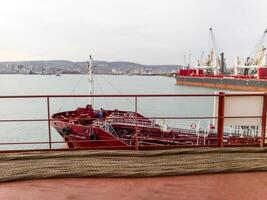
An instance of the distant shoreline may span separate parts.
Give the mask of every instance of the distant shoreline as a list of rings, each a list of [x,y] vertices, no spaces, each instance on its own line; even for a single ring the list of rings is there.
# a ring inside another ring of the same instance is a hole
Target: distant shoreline
[[[102,73],[98,73],[94,75],[106,75],[123,76],[161,76],[172,77],[175,75],[171,74],[114,74]],[[0,75],[24,75],[37,76],[35,75],[44,76],[56,76],[56,74],[30,74],[14,73],[0,73]],[[59,74],[62,75],[88,75],[85,73],[61,73],[63,74]]]

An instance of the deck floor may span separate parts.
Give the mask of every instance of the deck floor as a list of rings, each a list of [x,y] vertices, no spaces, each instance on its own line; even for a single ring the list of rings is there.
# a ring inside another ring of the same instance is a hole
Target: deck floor
[[[229,200],[231,199],[236,200],[259,200],[266,199],[267,195],[267,172],[255,172],[253,173],[219,174],[207,175],[196,175],[167,177],[145,178],[72,178],[50,179],[46,179],[22,181],[12,182],[0,183],[0,199],[11,200],[48,200],[78,200],[89,199],[94,200],[107,199],[122,200],[145,199],[196,199],[200,200],[204,199]]]

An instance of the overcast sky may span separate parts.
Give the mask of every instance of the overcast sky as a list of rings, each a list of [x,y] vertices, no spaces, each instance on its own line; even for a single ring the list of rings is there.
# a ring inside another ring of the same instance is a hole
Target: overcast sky
[[[211,47],[211,42],[208,27],[213,27],[218,48],[225,52],[228,63],[232,65],[235,55],[246,56],[251,52],[267,26],[267,0],[262,0],[1,0],[0,13],[0,61],[65,59],[75,61],[87,60],[90,53],[98,60],[117,61],[129,61],[147,64],[184,64],[184,54],[192,53],[192,64],[201,56],[203,49],[207,53]]]

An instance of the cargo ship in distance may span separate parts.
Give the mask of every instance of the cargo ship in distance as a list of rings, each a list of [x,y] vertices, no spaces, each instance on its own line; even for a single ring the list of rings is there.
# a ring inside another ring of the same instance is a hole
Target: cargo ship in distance
[[[236,57],[234,65],[232,72],[226,71],[226,66],[225,62],[224,53],[220,53],[220,57],[217,53],[215,38],[211,27],[210,30],[213,47],[211,51],[206,60],[203,60],[204,53],[202,51],[202,58],[197,62],[196,67],[190,67],[189,63],[182,69],[178,70],[175,76],[177,85],[183,85],[203,87],[215,88],[231,90],[240,90],[247,91],[266,92],[267,90],[267,58],[266,49],[263,44],[267,29],[264,32],[259,42],[256,46],[254,52],[243,61],[240,57]]]

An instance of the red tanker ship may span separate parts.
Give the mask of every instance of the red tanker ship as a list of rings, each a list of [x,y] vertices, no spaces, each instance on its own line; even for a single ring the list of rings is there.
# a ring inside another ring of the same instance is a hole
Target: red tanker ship
[[[76,110],[57,113],[52,116],[51,124],[64,139],[68,145],[69,148],[90,148],[113,149],[131,149],[135,148],[147,150],[148,149],[157,149],[172,148],[180,146],[197,145],[217,145],[217,134],[214,128],[211,126],[208,132],[202,129],[195,124],[191,124],[188,128],[171,128],[157,124],[154,120],[151,120],[136,112],[115,110],[94,110],[92,106],[93,102],[91,97],[89,104],[84,108],[77,108]],[[259,144],[260,138],[257,136],[246,135],[248,136],[225,134],[223,140],[227,144]],[[90,56],[90,61],[88,65],[89,69],[90,94],[93,94],[92,58]]]

